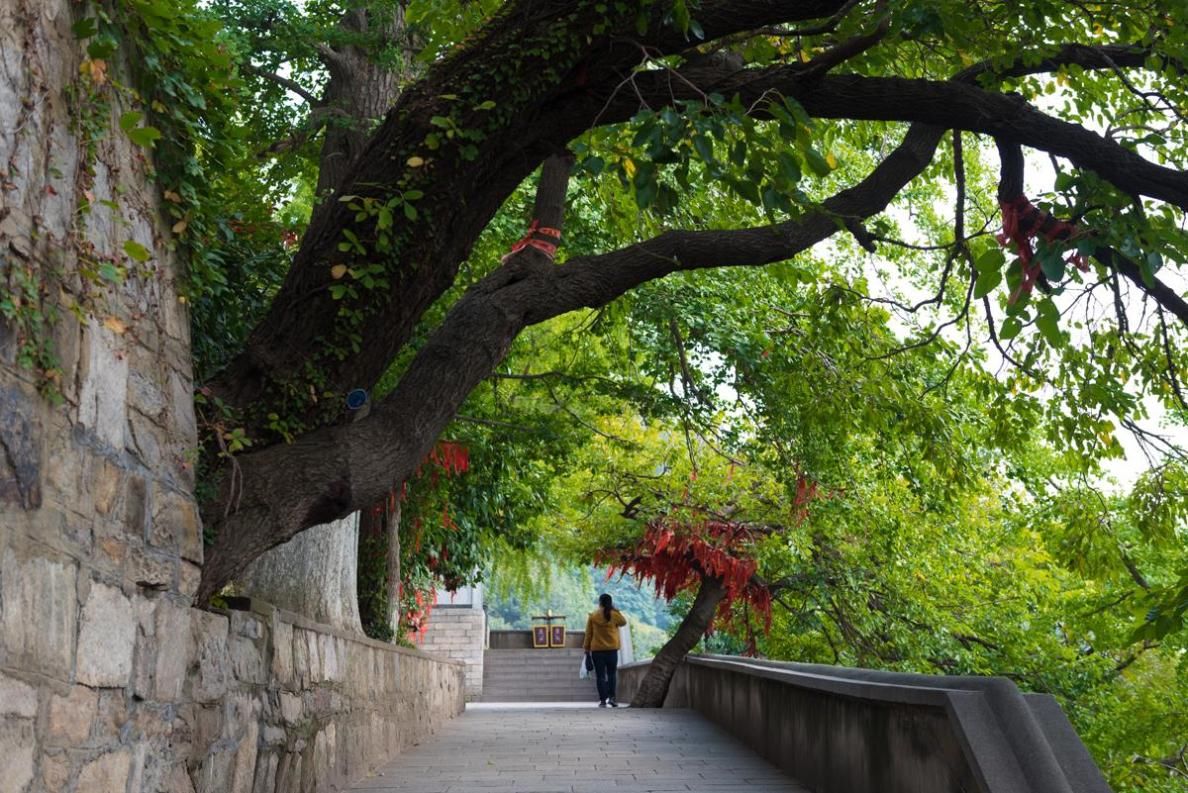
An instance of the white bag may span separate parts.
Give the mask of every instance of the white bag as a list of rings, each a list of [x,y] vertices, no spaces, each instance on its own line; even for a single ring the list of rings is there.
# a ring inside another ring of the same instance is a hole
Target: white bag
[[[579,679],[587,679],[590,677],[590,673],[586,667],[586,659],[584,655],[580,661],[579,675]]]

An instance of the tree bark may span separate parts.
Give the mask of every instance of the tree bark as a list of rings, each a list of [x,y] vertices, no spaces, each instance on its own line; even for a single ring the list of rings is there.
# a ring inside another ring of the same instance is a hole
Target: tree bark
[[[398,100],[401,83],[410,76],[395,71],[377,59],[364,48],[355,44],[347,44],[336,49],[321,48],[322,58],[330,74],[317,112],[329,113],[320,156],[316,195],[327,198],[342,184],[352,163],[365,149],[375,125]],[[359,36],[368,34],[376,41],[398,41],[405,35],[403,10],[398,6],[392,9],[390,16],[383,16],[359,7],[348,11],[339,24],[345,32]]]
[[[394,507],[387,512],[388,551],[387,556],[387,615],[388,623],[394,636],[399,635],[400,611],[400,598],[402,583],[400,529],[402,506],[400,500],[396,498]]]
[[[279,606],[344,629],[361,631],[357,592],[359,523],[357,513],[350,528],[344,520],[311,529],[308,533],[268,551],[249,568],[241,582],[242,589]],[[328,113],[320,159],[316,195],[327,199],[341,183],[355,158],[362,153],[377,121],[396,103],[404,76],[391,69],[360,44],[349,43],[334,49],[324,45],[320,50],[330,76],[316,112]],[[359,8],[346,12],[339,25],[345,33],[357,37],[370,36],[374,42],[399,40],[404,34],[403,10],[396,6],[388,16]],[[316,592],[302,585],[303,565],[313,565],[308,574],[321,583]],[[315,206],[315,213],[326,212],[324,203]],[[332,527],[345,527],[345,531],[334,531]],[[337,563],[342,569],[330,569]]]
[[[638,708],[655,708],[662,707],[677,667],[711,627],[714,616],[720,603],[726,594],[726,590],[720,578],[703,578],[692,606],[678,627],[672,638],[665,644],[653,659],[646,675],[632,699],[631,706]]]

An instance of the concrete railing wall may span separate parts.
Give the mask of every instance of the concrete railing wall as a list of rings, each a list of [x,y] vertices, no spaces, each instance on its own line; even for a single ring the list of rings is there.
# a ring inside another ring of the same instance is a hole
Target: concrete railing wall
[[[1110,793],[1109,787],[1055,700],[1048,695],[1022,694],[1011,681],[1000,678],[912,675],[817,665],[767,662],[715,656],[691,656],[678,668],[665,707],[691,707],[722,726],[817,793],[949,793],[965,791],[984,793]],[[629,700],[647,672],[648,662],[620,667],[619,699]]]

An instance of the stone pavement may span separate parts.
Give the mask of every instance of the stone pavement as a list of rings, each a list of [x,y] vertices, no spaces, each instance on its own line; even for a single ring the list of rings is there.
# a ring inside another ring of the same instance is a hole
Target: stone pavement
[[[656,793],[674,791],[773,793],[810,793],[724,731],[690,709],[602,709],[589,705],[524,704],[470,704],[465,714],[445,724],[440,731],[350,789],[375,793]]]

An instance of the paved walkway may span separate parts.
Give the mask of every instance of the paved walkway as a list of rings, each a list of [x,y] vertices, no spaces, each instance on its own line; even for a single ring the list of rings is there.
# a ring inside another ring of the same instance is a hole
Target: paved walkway
[[[692,711],[676,709],[601,709],[591,706],[471,704],[465,714],[448,723],[426,743],[409,750],[374,775],[355,784],[352,789],[380,793],[654,793],[674,791],[773,793],[809,793],[803,788],[724,731]]]

